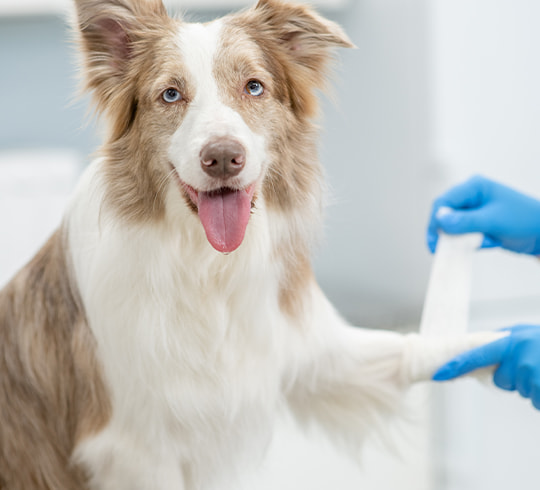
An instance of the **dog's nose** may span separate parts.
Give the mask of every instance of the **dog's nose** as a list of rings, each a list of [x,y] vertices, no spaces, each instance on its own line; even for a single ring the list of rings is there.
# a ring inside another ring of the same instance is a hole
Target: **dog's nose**
[[[224,137],[215,139],[206,144],[200,152],[200,159],[203,170],[212,177],[222,178],[233,177],[239,174],[243,168],[246,160],[244,147],[236,140]]]

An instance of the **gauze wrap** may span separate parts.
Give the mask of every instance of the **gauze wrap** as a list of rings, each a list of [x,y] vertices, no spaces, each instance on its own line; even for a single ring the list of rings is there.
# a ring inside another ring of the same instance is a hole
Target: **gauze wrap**
[[[474,253],[481,245],[483,238],[482,233],[475,233],[460,235],[450,235],[440,232],[433,262],[424,304],[420,327],[420,333],[426,337],[445,336],[453,336],[463,334],[467,331],[468,323],[472,275],[472,258]]]

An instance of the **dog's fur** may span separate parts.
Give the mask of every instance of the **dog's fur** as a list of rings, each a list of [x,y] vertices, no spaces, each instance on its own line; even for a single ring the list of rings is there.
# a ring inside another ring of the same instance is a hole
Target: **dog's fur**
[[[5,490],[162,490],[234,488],[240,471],[263,456],[279,406],[287,405],[302,423],[316,423],[355,452],[368,432],[400,409],[403,392],[415,381],[427,379],[438,365],[462,349],[490,340],[492,336],[472,336],[452,342],[348,327],[318,289],[310,264],[311,247],[319,231],[323,186],[312,119],[318,111],[314,91],[323,86],[332,48],[352,46],[340,28],[306,7],[269,0],[262,0],[253,8],[207,24],[189,24],[169,17],[159,0],[76,0],[77,21],[86,85],[109,126],[100,157],[86,170],[61,227],[36,256],[0,294],[0,489]],[[248,199],[248,224],[222,243],[200,208],[203,197],[216,198],[210,191],[226,188],[225,194]],[[244,166],[235,174],[209,175],[200,159],[206,144],[232,139],[245,150]],[[251,79],[262,82],[263,94],[250,94],[245,87]],[[171,87],[181,93],[181,100],[166,103],[162,94]]]

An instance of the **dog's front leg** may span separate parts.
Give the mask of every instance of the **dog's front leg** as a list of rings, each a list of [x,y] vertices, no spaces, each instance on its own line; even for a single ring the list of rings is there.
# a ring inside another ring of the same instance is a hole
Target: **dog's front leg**
[[[302,339],[295,348],[299,360],[286,383],[289,403],[298,420],[304,423],[314,422],[326,429],[329,434],[349,443],[352,447],[357,448],[367,432],[377,425],[382,425],[389,415],[398,413],[403,409],[404,393],[411,384],[418,381],[429,380],[438,367],[458,353],[494,340],[502,334],[491,332],[472,334],[454,338],[429,339],[416,334],[405,335],[389,331],[364,329],[348,326],[339,316],[323,295],[315,287],[311,295],[310,323],[303,331]]]

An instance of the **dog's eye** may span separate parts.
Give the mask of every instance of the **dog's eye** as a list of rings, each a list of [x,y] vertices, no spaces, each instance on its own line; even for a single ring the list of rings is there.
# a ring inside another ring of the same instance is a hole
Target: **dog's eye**
[[[256,97],[261,96],[264,92],[264,88],[262,84],[262,83],[257,80],[251,80],[246,84],[245,91],[245,92],[251,95]]]
[[[182,96],[179,91],[173,88],[168,88],[170,89],[165,90],[162,95],[163,100],[168,103],[172,103],[180,101],[182,98]]]

